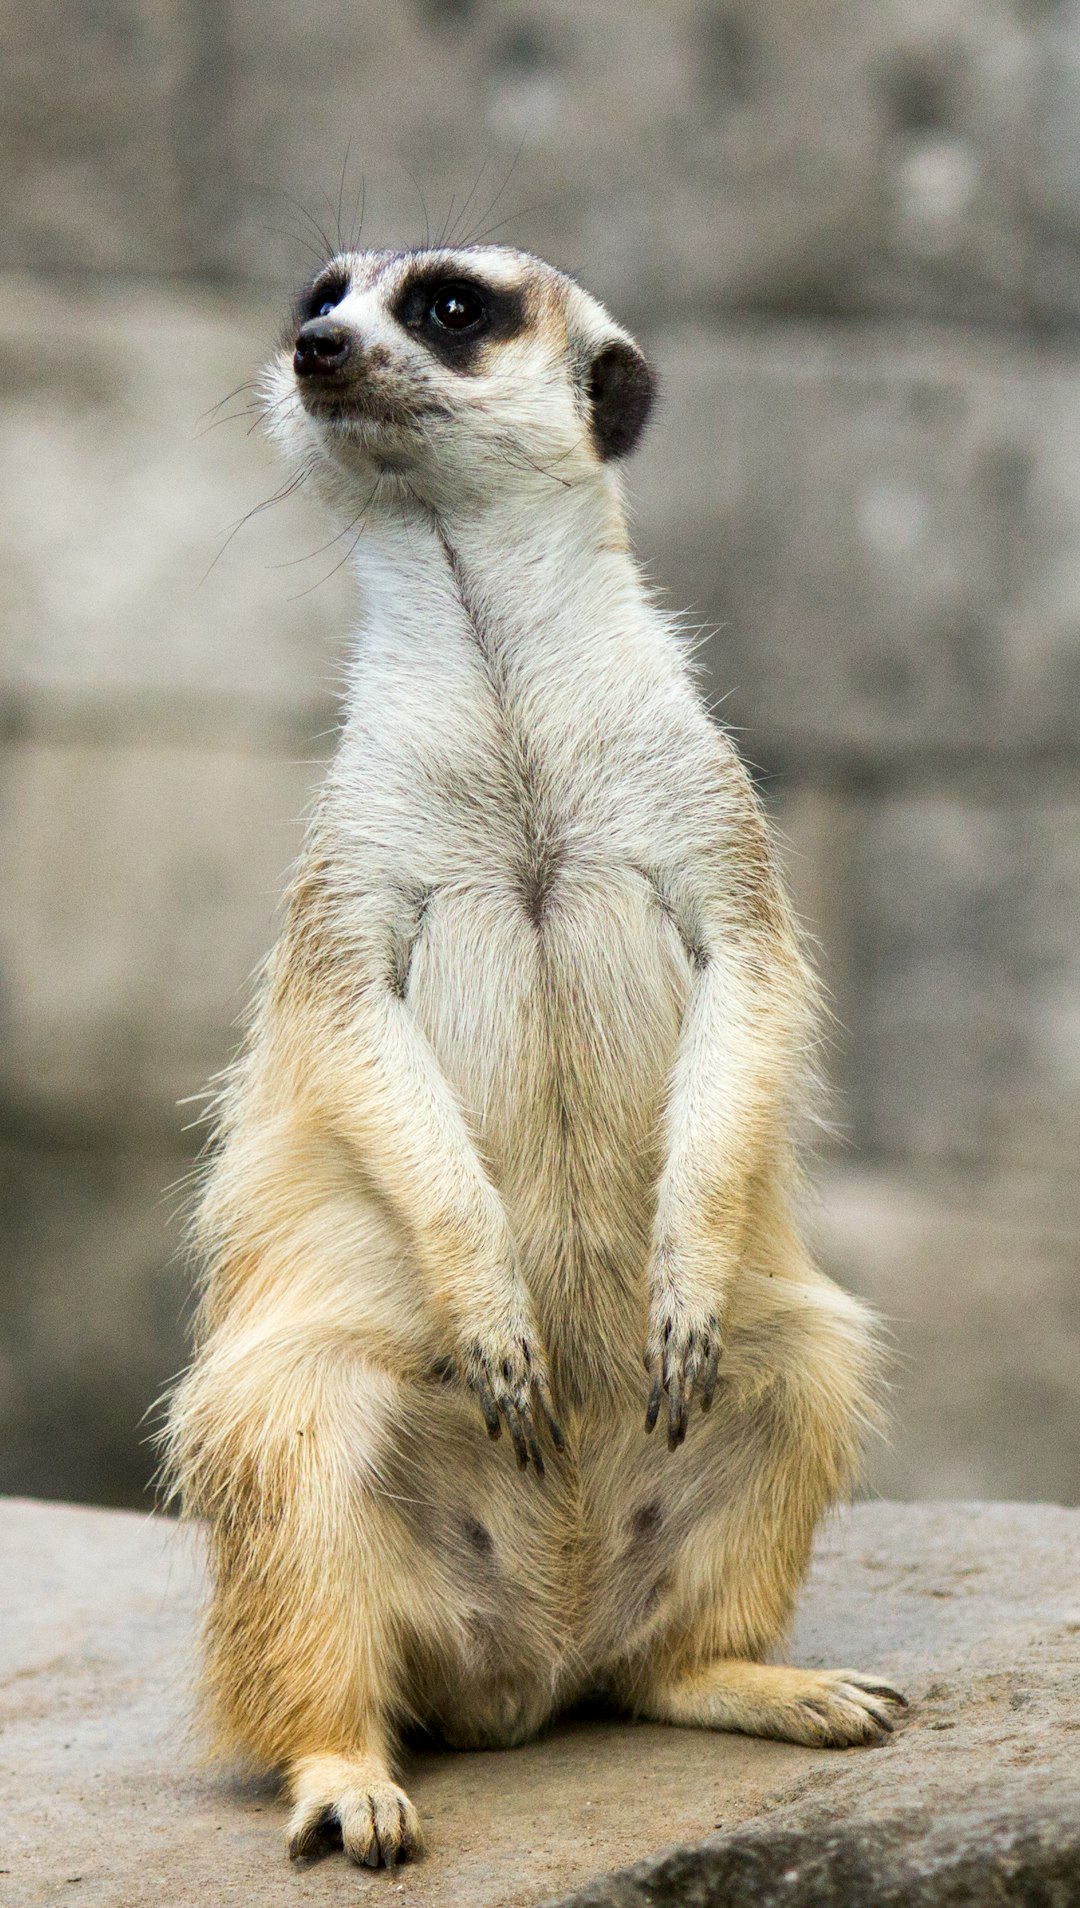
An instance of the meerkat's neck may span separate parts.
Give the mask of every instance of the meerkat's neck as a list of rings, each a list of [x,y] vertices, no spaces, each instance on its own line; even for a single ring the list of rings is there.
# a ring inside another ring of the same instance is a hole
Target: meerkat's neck
[[[650,602],[629,543],[624,516],[616,494],[565,492],[539,491],[477,514],[440,518],[426,511],[384,516],[364,530],[353,560],[365,601],[353,675],[358,694],[375,659],[411,665],[429,678],[459,657],[463,643],[477,649],[516,701],[558,698],[565,711],[609,688],[640,695],[651,683],[685,681],[680,651],[667,623]]]

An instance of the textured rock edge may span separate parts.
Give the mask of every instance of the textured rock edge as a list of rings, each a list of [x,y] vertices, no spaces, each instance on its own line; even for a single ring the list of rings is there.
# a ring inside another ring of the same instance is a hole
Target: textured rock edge
[[[920,1810],[883,1817],[831,1821],[803,1830],[750,1828],[696,1845],[678,1847],[592,1883],[548,1908],[732,1908],[753,1902],[756,1908],[945,1908],[1069,1908],[1080,1899],[1080,1820],[1067,1803],[1057,1810],[1022,1815],[943,1805],[941,1815]]]

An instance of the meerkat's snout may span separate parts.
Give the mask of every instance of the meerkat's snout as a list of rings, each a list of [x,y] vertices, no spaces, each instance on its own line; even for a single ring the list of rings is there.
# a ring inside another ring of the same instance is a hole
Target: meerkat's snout
[[[297,336],[293,359],[293,369],[298,379],[307,379],[314,375],[332,375],[341,370],[352,353],[353,339],[346,328],[325,318],[316,318],[302,325]]]

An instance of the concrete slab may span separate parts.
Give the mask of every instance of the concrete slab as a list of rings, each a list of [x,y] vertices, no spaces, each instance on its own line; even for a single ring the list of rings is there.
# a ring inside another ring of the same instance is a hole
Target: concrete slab
[[[1080,1511],[1033,1505],[860,1505],[825,1532],[803,1602],[792,1653],[804,1662],[872,1667],[897,1680],[914,1700],[910,1721],[885,1750],[835,1753],[589,1717],[563,1723],[543,1741],[505,1754],[417,1754],[405,1776],[430,1834],[427,1860],[389,1876],[350,1869],[339,1856],[306,1870],[289,1869],[282,1854],[283,1811],[270,1784],[239,1784],[200,1765],[188,1711],[193,1622],[201,1585],[195,1536],[161,1519],[13,1500],[0,1505],[0,1719],[0,1804],[6,1828],[0,1871],[0,1903],[35,1908],[63,1901],[75,1908],[240,1908],[377,1899],[416,1908],[525,1908],[589,1885],[582,1903],[713,1902],[770,1900],[766,1871],[783,1856],[785,1902],[923,1900],[930,1896],[874,1891],[873,1870],[941,1835],[955,1816],[968,1840],[994,1854],[987,1824],[1028,1823],[1030,1845],[1060,1867],[1070,1853],[1053,1824],[1080,1821]],[[829,1869],[833,1844],[847,1865],[846,1895],[799,1893]],[[694,1844],[626,1879],[598,1879],[669,1844]],[[1077,1898],[1047,1891],[1048,1904]]]

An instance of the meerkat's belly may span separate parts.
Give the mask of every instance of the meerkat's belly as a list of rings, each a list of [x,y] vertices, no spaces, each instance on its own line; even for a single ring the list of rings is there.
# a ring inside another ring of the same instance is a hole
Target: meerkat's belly
[[[660,1118],[691,977],[685,950],[646,877],[633,867],[568,862],[530,909],[509,879],[466,879],[438,890],[427,908],[409,974],[408,998],[462,1104],[507,1207],[527,1279],[564,1393],[580,1398],[598,1386],[606,1392],[628,1358],[640,1380],[645,1266],[660,1162]]]

